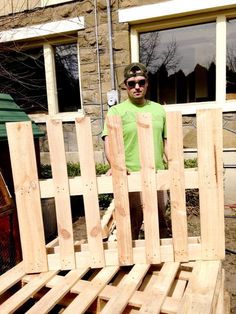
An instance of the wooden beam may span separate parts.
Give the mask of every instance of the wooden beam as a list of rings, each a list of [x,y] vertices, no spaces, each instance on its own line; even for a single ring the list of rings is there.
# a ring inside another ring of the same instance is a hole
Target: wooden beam
[[[25,122],[9,123],[6,124],[11,161],[13,175],[16,200],[19,223],[21,242],[23,259],[26,272],[39,272],[48,270],[47,265],[44,231],[40,195],[36,160],[33,135],[32,130],[32,126],[30,121]]]
[[[72,218],[70,198],[67,169],[66,159],[65,154],[64,139],[63,135],[62,124],[60,120],[47,120],[47,131],[51,162],[53,179],[54,179],[55,200],[56,210],[57,223],[61,265],[60,266],[61,269],[71,269],[75,268],[74,242],[73,235]]]
[[[137,125],[139,144],[139,152],[141,168],[141,178],[142,194],[143,204],[144,226],[145,237],[146,251],[146,255],[147,263],[151,264],[160,263],[160,238],[159,227],[158,206],[157,197],[156,182],[155,165],[154,150],[153,135],[152,118],[150,113],[146,113],[144,114],[139,114],[137,118]]]
[[[98,197],[96,174],[94,157],[93,148],[93,143],[91,126],[89,117],[85,117],[76,119],[76,132],[78,147],[80,164],[81,176],[83,184],[83,197],[86,223],[87,239],[91,254],[91,258],[90,265],[93,267],[101,267],[105,266],[104,259],[104,255],[102,237],[102,230],[100,216],[100,211]]]
[[[115,208],[116,223],[117,233],[117,238],[119,259],[120,265],[129,265],[133,263],[132,251],[132,244],[131,227],[130,214],[129,201],[128,192],[129,194],[128,186],[127,171],[125,163],[125,158],[121,120],[119,116],[108,116],[107,119],[107,123],[109,135],[109,147],[111,155],[111,165],[113,185]]]
[[[174,249],[175,261],[181,261],[188,260],[188,249],[187,245],[188,241],[187,219],[185,195],[184,168],[183,143],[182,117],[181,112],[168,112],[167,115],[168,154],[168,166],[170,174],[170,192],[171,214],[171,220],[172,230]]]

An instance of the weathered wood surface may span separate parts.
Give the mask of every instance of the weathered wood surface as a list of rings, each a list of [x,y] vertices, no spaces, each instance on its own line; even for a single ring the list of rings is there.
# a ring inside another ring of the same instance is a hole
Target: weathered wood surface
[[[137,312],[160,313],[224,313],[224,272],[221,267],[221,260],[224,256],[224,220],[222,164],[222,138],[221,111],[212,109],[197,111],[198,157],[198,169],[184,169],[182,124],[181,113],[171,111],[167,116],[167,125],[169,144],[168,169],[156,172],[153,157],[152,121],[148,114],[142,114],[137,117],[137,122],[140,150],[141,172],[127,174],[125,162],[121,123],[119,117],[108,117],[108,128],[111,138],[110,142],[112,175],[96,177],[90,121],[87,117],[76,119],[76,134],[82,175],[69,179],[67,172],[62,122],[58,120],[48,120],[47,126],[53,178],[46,180],[38,179],[32,130],[30,122],[7,123],[7,128],[20,229],[23,257],[24,261],[0,277],[0,313],[10,313],[23,310],[22,306],[33,298],[36,303],[27,308],[29,313],[47,313],[57,306],[66,313],[83,313],[87,311],[107,313]],[[143,195],[145,235],[144,240],[132,240],[128,194],[132,191],[141,191]],[[196,237],[188,236],[186,213],[185,190],[198,187],[200,196],[200,209],[201,235]],[[55,197],[58,232],[58,238],[49,244],[45,243],[41,205],[40,198]],[[170,195],[172,226],[172,238],[160,239],[158,219],[157,190],[170,190]],[[70,199],[71,195],[84,195],[87,238],[81,241],[74,241]],[[98,195],[104,193],[113,193],[115,199],[101,221],[98,199]],[[117,240],[112,242],[106,242],[114,221],[117,229]],[[69,270],[62,274],[59,270]]]
[[[188,266],[175,261],[157,265],[139,264],[132,266],[110,266],[98,269],[80,268],[62,274],[57,271],[28,275],[22,274],[22,265],[13,269],[14,275],[10,271],[0,278],[0,287],[4,284],[6,276],[8,279],[8,288],[16,284],[16,278],[22,282],[15,289],[15,294],[6,296],[1,290],[0,303],[0,313],[7,314],[19,311],[30,313],[48,313],[57,305],[58,312],[77,314],[89,312],[96,313],[121,313],[125,312],[172,313],[182,313],[191,314],[203,313],[230,314],[224,311],[223,288],[223,274],[220,261],[200,261],[193,262]],[[26,303],[31,297],[33,301],[26,311],[24,307]]]
[[[27,272],[63,269],[71,269],[89,266],[97,267],[146,263],[150,264],[162,262],[178,261],[220,259],[224,257],[224,228],[222,158],[222,121],[221,111],[216,110],[198,110],[197,115],[198,155],[198,169],[184,169],[183,149],[182,118],[180,112],[168,112],[167,117],[167,126],[169,146],[168,169],[155,172],[152,126],[151,116],[147,114],[140,114],[137,118],[137,125],[140,149],[141,172],[128,174],[126,170],[121,122],[120,117],[112,116],[108,118],[107,123],[111,138],[110,143],[112,176],[104,176],[96,177],[90,119],[86,117],[79,118],[75,122],[81,171],[81,175],[74,178],[68,178],[67,172],[63,134],[62,121],[48,119],[47,126],[53,178],[48,180],[38,180],[31,127],[30,122],[18,123],[12,123],[7,125],[13,172],[15,184],[17,205],[20,222],[23,255]],[[58,246],[52,251],[46,249],[43,230],[40,197],[50,197],[55,197],[58,231]],[[104,227],[101,222],[98,199],[99,193],[109,193],[114,194],[114,210],[117,242],[111,248],[103,238]],[[194,243],[188,236],[187,219],[185,200],[185,192],[187,188],[199,188],[200,198],[201,233]],[[128,191],[141,191],[143,196],[145,239],[138,242],[132,242]],[[70,195],[83,195],[85,208],[85,215],[87,234],[87,244],[75,245],[73,237],[73,229],[70,200]],[[157,190],[170,190],[170,196],[172,227],[172,239],[166,242],[160,241],[157,204]],[[32,250],[31,242],[35,243]],[[34,225],[38,226],[35,231]]]

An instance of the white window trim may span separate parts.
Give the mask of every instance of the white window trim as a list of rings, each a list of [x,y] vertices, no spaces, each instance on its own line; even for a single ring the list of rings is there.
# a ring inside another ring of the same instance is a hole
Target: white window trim
[[[0,32],[0,42],[3,43],[22,40],[37,38],[53,35],[71,32],[80,30],[85,28],[84,23],[84,17],[78,17],[74,18],[52,22],[42,24],[38,24],[30,26],[20,28],[12,29]]]
[[[57,4],[65,3],[73,1],[74,0],[41,0],[41,7],[44,7]]]
[[[190,14],[201,11],[201,12],[208,11],[223,9],[227,9],[235,6],[235,0],[196,0],[190,0],[186,1],[180,0],[170,0],[159,3],[139,6],[130,8],[122,9],[118,10],[119,22],[126,22],[131,23],[144,22],[148,20],[156,19],[162,17],[167,17],[186,14]]]
[[[80,86],[80,95],[81,107],[78,111],[70,112],[65,112],[59,113],[58,104],[58,100],[56,80],[55,57],[54,49],[52,45],[48,43],[43,44],[42,42],[44,53],[45,74],[46,78],[47,101],[48,103],[48,114],[33,114],[29,115],[32,120],[37,123],[45,123],[49,116],[59,118],[65,122],[74,121],[77,116],[80,116],[83,111],[83,102],[82,98],[81,83]],[[9,30],[0,32],[0,42],[8,42],[25,40],[30,39],[36,39],[50,35],[54,35],[71,32],[77,31],[85,28],[84,25],[84,17],[78,17],[74,18],[41,24],[21,28],[13,29]],[[79,45],[77,41],[78,74],[79,76],[79,81],[81,81],[79,55]]]
[[[55,59],[54,48],[52,45],[48,44],[43,44],[44,58],[45,73],[46,83],[47,99],[48,105],[48,113],[51,117],[52,116],[56,115],[59,111],[58,104],[58,100],[57,87],[56,76]]]
[[[178,15],[173,19],[169,19],[169,13],[163,13],[167,19],[159,19],[161,10],[156,10],[157,14],[158,26],[156,22],[149,22],[149,16],[146,24],[138,24],[140,21],[137,9],[142,11],[143,20],[146,17],[144,7],[149,9],[149,14],[153,14],[152,17],[154,16],[153,12],[154,8],[151,9],[152,6],[159,6],[169,10],[168,12],[177,12],[175,5],[181,1],[177,0],[169,0],[169,1],[153,5],[148,5],[134,8],[124,9],[119,11],[119,22],[125,21],[123,13],[127,10],[129,11],[129,22],[132,20],[130,32],[131,61],[135,62],[139,61],[139,32],[160,29],[168,28],[211,21],[216,21],[216,100],[212,102],[196,103],[173,104],[164,106],[167,111],[173,111],[177,110],[182,112],[183,115],[191,114],[195,114],[197,109],[206,108],[221,108],[223,112],[236,112],[236,100],[226,100],[226,30],[227,18],[226,14],[217,14],[213,12],[200,16],[186,16],[186,22],[184,18],[178,19]],[[227,5],[231,7],[234,3],[234,9],[236,9],[236,5],[235,1],[224,1],[219,0],[215,6],[216,7],[222,7],[227,8]],[[202,1],[195,1],[199,4],[192,4],[191,11],[192,13],[200,3],[202,8],[204,7]],[[213,3],[216,4],[216,1],[208,1],[204,8],[213,8]],[[133,21],[136,21],[137,25],[132,25]],[[186,12],[190,10],[187,5]],[[184,2],[184,6],[188,4],[188,2]],[[136,20],[134,18],[136,13]]]

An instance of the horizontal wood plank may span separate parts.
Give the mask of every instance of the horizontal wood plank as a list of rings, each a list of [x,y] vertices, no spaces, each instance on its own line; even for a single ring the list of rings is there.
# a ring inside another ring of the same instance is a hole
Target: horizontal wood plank
[[[185,169],[184,175],[185,177],[184,182],[185,180],[185,189],[193,189],[198,188],[198,174],[197,169],[193,168],[194,169]],[[170,180],[168,170],[159,170],[156,174],[156,190],[168,190],[170,187]],[[97,176],[98,193],[101,194],[109,193],[113,193],[112,177],[103,175],[101,176]],[[53,184],[53,179],[45,179],[40,181],[40,189],[42,198],[47,198],[54,197],[55,195]],[[127,176],[128,182],[128,188],[130,192],[141,191],[141,180],[140,173],[138,172],[136,173],[132,173]],[[82,179],[79,175],[69,179],[70,195],[82,195],[83,193]]]
[[[0,306],[0,313],[2,314],[6,314],[13,313],[22,305],[44,286],[46,285],[47,281],[48,281],[55,275],[56,275],[58,271],[50,271],[48,272],[42,273],[41,272],[39,276],[35,278],[22,288],[19,290],[2,304]]]
[[[129,299],[140,285],[150,266],[151,265],[141,264],[136,264],[129,273],[124,279],[121,284],[117,287],[115,295],[110,299],[104,308],[101,312],[103,314],[118,313],[122,313],[128,303]]]
[[[23,262],[21,262],[0,276],[0,295],[4,293],[6,291],[16,283],[20,281],[21,279],[25,274],[25,272]]]
[[[71,270],[63,279],[62,277],[58,284],[55,284],[53,288],[46,293],[32,308],[26,313],[31,314],[42,314],[47,313],[69,292],[72,287],[88,270],[88,268],[85,268],[81,269]]]

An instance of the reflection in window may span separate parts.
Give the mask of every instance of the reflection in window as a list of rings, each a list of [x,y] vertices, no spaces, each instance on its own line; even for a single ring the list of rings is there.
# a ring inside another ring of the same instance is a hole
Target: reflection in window
[[[18,105],[28,113],[47,111],[47,104],[46,87],[44,63],[43,48],[37,48],[29,50],[21,51],[14,47],[14,50],[10,51],[3,51],[0,55],[0,92],[10,94]]]
[[[229,20],[227,24],[227,53],[226,62],[227,60],[226,69],[226,78],[227,82],[226,89],[226,98],[229,99],[236,99],[236,41],[236,21],[234,18],[233,20]]]
[[[56,73],[57,83],[58,99],[59,111],[62,112],[71,111],[75,111],[81,108],[80,99],[79,78],[78,71],[77,44],[67,44],[65,45],[59,45],[55,47],[55,55]]]
[[[215,22],[205,24],[158,31],[148,32],[140,34],[140,61],[147,65],[150,75],[149,79],[150,95],[150,99],[157,101],[163,104],[185,103],[192,102],[210,101],[215,100],[215,55],[216,45]]]

